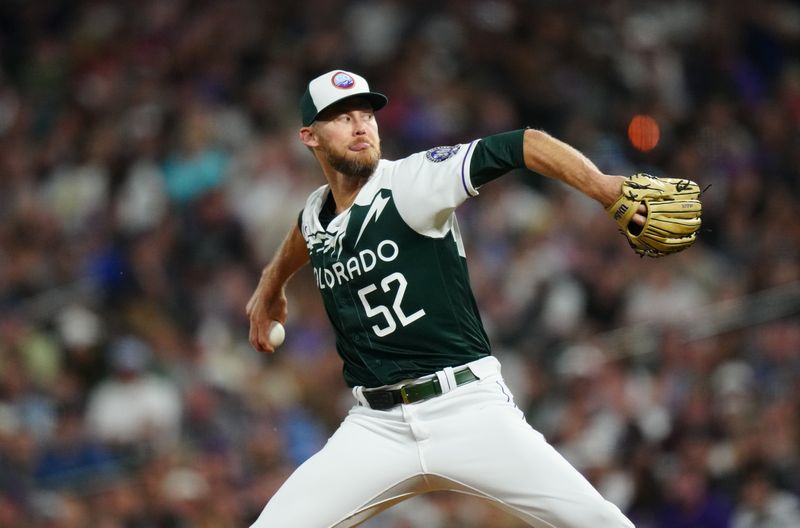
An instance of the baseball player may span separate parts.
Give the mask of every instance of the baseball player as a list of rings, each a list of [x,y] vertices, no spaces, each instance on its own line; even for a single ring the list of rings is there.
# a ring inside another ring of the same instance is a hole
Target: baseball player
[[[353,527],[408,497],[435,490],[451,490],[487,499],[535,527],[630,527],[634,525],[527,423],[503,380],[471,292],[463,243],[454,210],[484,185],[512,169],[523,167],[568,184],[608,207],[620,197],[624,177],[604,175],[580,152],[540,131],[530,129],[507,132],[458,145],[437,147],[396,161],[382,160],[376,112],[388,102],[384,95],[371,91],[366,80],[353,72],[331,71],[312,80],[301,100],[302,127],[298,136],[318,160],[327,182],[309,196],[297,222],[265,269],[246,309],[251,321],[250,342],[259,351],[274,352],[267,335],[271,322],[287,320],[286,283],[299,268],[309,263],[335,333],[346,383],[353,389],[354,406],[323,449],[300,466],[270,499],[253,528],[310,528]],[[630,219],[641,226],[646,220],[641,206]]]

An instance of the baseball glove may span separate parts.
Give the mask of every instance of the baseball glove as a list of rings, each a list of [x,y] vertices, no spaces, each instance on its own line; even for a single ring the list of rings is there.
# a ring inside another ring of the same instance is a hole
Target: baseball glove
[[[615,221],[635,252],[641,256],[660,257],[684,250],[695,242],[701,223],[702,203],[698,200],[701,193],[698,185],[691,180],[672,178],[658,178],[641,172],[626,179],[623,183],[621,196],[606,210]],[[630,222],[641,203],[645,203],[647,210],[646,220],[643,226]]]

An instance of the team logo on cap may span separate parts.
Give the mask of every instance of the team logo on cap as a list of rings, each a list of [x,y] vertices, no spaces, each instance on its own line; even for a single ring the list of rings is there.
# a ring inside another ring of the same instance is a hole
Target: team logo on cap
[[[355,81],[352,76],[344,72],[337,72],[332,78],[332,84],[336,87],[342,89],[348,89],[354,87]]]
[[[460,150],[461,145],[457,145],[453,146],[442,146],[436,147],[431,149],[426,152],[426,157],[428,160],[436,163],[444,161],[456,154]]]

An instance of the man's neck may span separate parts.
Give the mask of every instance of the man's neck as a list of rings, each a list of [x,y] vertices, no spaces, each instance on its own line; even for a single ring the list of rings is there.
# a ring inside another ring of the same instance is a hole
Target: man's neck
[[[338,214],[349,208],[353,203],[360,190],[369,178],[354,178],[343,174],[331,169],[324,172],[336,205],[336,213]]]

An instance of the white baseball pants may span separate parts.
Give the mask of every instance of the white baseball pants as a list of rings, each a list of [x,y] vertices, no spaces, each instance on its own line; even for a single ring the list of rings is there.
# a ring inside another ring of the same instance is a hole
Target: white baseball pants
[[[541,528],[634,527],[616,506],[609,502],[536,431],[524,420],[500,374],[500,363],[493,357],[487,357],[467,365],[480,380],[457,387],[446,393],[422,402],[401,405],[386,411],[369,409],[358,388],[354,392],[359,401],[324,447],[295,471],[271,499],[251,528],[343,528],[354,527],[392,505],[418,494],[436,490],[451,490],[488,499],[532,526]]]

